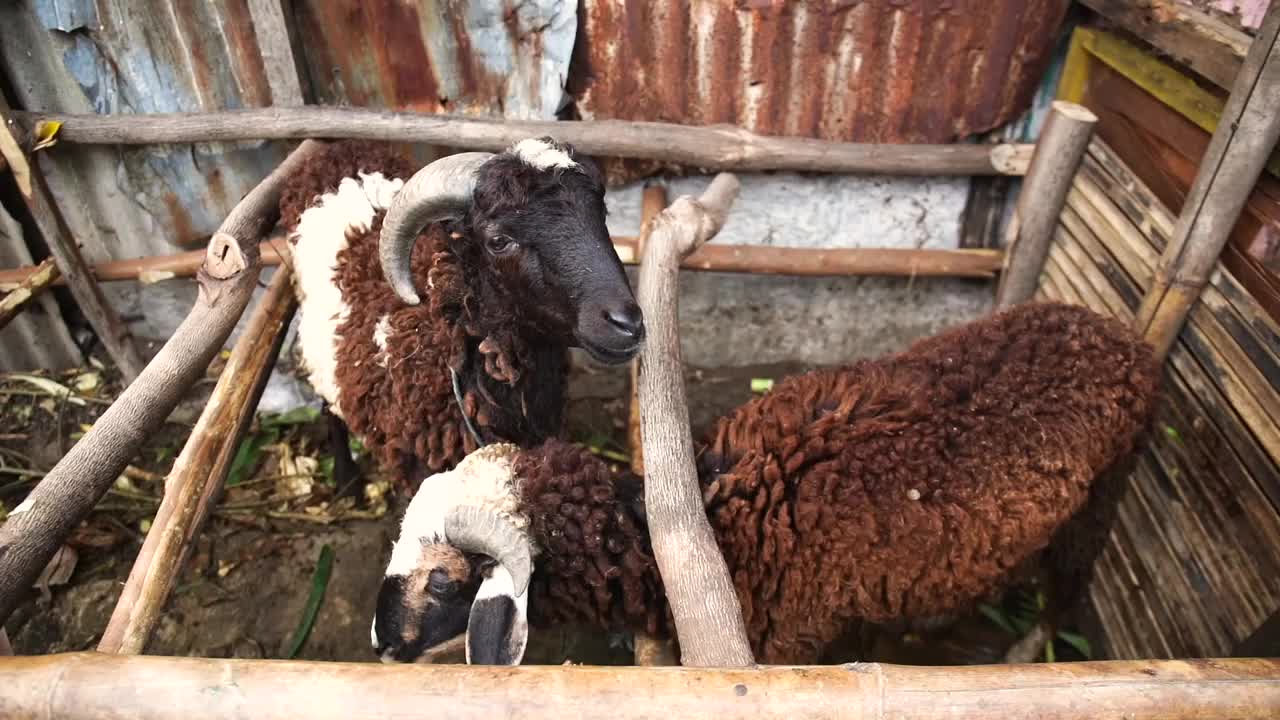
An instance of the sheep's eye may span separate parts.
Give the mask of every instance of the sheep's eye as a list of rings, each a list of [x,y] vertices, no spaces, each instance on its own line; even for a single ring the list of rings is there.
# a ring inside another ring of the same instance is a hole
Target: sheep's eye
[[[487,247],[490,253],[496,255],[500,255],[508,253],[515,249],[517,245],[509,236],[503,235],[496,235],[491,237],[487,241]]]
[[[439,597],[446,597],[453,593],[457,588],[457,584],[451,579],[446,571],[439,569],[435,569],[429,574],[427,586],[428,592],[432,595]]]

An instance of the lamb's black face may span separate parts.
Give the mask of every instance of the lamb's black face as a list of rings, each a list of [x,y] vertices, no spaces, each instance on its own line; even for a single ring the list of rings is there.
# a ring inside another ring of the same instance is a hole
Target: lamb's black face
[[[621,262],[614,249],[605,221],[604,186],[600,172],[591,159],[577,155],[571,148],[548,139],[526,140],[511,151],[494,157],[479,172],[469,224],[482,248],[478,253],[496,288],[519,300],[524,317],[549,339],[561,340],[583,348],[600,361],[615,364],[630,360],[639,350],[645,334],[644,323]]]
[[[460,655],[471,608],[480,584],[480,573],[484,564],[446,544],[424,545],[416,566],[407,572],[386,575],[379,590],[371,638],[374,650],[384,662],[420,662],[446,658],[456,649]]]

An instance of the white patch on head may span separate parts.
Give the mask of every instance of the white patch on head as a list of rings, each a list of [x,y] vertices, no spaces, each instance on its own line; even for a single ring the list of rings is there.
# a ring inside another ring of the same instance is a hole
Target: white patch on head
[[[343,178],[336,192],[323,195],[302,214],[294,234],[293,254],[294,282],[299,301],[298,343],[303,367],[314,390],[329,404],[331,412],[342,417],[336,380],[337,329],[348,317],[350,309],[333,281],[338,253],[347,247],[348,233],[364,233],[369,229],[377,213],[385,209],[403,185],[402,179],[388,180],[380,173],[362,174],[359,179]]]
[[[433,475],[425,479],[406,510],[399,537],[394,545],[385,575],[409,575],[417,566],[424,544],[445,543],[444,529],[445,516],[451,509],[462,506],[480,506],[496,511],[519,529],[527,530],[530,520],[520,511],[518,491],[514,470],[514,460],[518,447],[510,444],[494,444],[473,451],[451,470]]]
[[[520,141],[510,151],[529,165],[540,170],[545,170],[553,168],[577,168],[578,164],[564,151],[557,148],[543,139],[531,138]]]
[[[523,615],[527,605],[528,596],[526,591],[525,595],[516,596],[513,578],[505,567],[497,563],[489,572],[489,576],[482,582],[476,596],[475,600],[504,596],[515,598],[516,605]]]

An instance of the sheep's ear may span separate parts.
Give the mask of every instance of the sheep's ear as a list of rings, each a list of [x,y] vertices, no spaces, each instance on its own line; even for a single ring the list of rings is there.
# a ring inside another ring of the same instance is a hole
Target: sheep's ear
[[[528,635],[527,612],[527,594],[515,596],[513,578],[503,566],[496,563],[489,572],[489,576],[483,581],[471,608],[466,635],[466,659],[468,664],[487,665],[519,665],[526,649]]]

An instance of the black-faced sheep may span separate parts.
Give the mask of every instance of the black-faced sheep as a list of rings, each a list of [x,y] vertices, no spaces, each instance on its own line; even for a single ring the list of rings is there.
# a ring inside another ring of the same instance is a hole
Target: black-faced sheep
[[[900,355],[792,376],[721,420],[698,449],[697,463],[708,516],[736,586],[756,659],[767,664],[811,663],[854,622],[926,621],[963,611],[1008,582],[1017,567],[1047,547],[1091,498],[1122,476],[1149,424],[1158,393],[1159,368],[1149,348],[1119,323],[1075,306],[1033,304],[1014,308],[919,342]],[[471,662],[517,662],[522,654],[527,612],[535,626],[568,623],[667,634],[672,626],[646,533],[640,480],[611,476],[608,466],[581,448],[554,440],[537,448],[489,447],[449,475],[434,477],[432,499],[410,503],[379,594],[372,641],[385,661],[414,661],[464,642]],[[1077,575],[1093,558],[1079,557],[1060,572]]]
[[[406,483],[449,468],[481,442],[535,444],[561,431],[569,347],[580,346],[602,362],[619,363],[634,357],[644,336],[644,322],[606,227],[602,177],[592,160],[549,138],[526,139],[501,154],[463,153],[445,157],[412,174],[409,163],[385,144],[347,141],[332,144],[292,179],[281,199],[281,217],[290,237],[299,303],[299,344],[304,371],[330,413],[337,475],[350,478],[355,471],[345,445],[349,427],[385,467]]]

